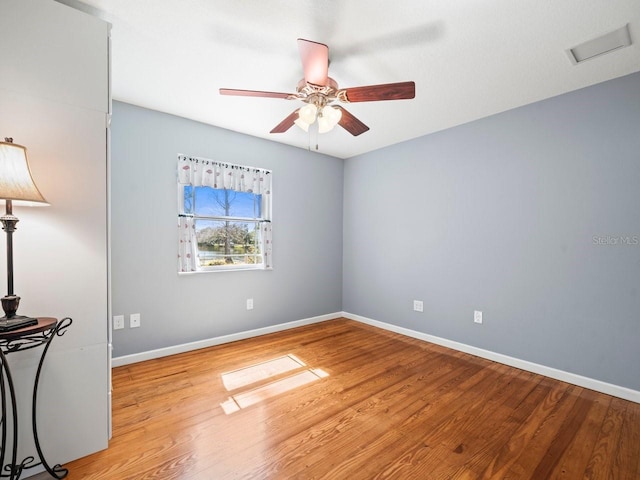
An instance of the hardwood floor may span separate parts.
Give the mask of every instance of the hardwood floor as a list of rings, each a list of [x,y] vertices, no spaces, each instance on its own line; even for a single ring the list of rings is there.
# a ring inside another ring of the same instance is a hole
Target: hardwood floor
[[[339,319],[288,331],[113,369],[113,437],[109,449],[67,464],[70,479],[174,479],[197,480],[247,479],[465,479],[640,479],[640,405],[344,319]]]

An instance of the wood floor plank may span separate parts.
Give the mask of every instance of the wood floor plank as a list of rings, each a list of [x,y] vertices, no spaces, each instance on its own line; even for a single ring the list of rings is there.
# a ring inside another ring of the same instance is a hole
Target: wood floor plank
[[[634,415],[634,409],[637,413],[638,407],[630,404],[625,404],[626,410],[626,414],[623,420],[622,428],[618,444],[613,457],[613,464],[611,470],[612,472],[619,471],[621,466],[630,465],[640,462],[640,458],[632,447],[640,442],[640,432],[634,428],[634,423],[640,421],[637,415]],[[633,478],[628,472],[624,478],[631,480]],[[635,473],[639,473],[636,466]],[[636,475],[635,478],[640,478],[640,475]],[[637,457],[634,458],[634,453]]]
[[[571,480],[577,478],[582,478],[589,462],[598,437],[598,433],[602,427],[603,421],[611,403],[612,398],[600,395],[592,391],[585,390],[583,394],[589,397],[590,409],[585,420],[577,431],[573,440],[562,457],[562,461],[557,464],[553,472],[549,473],[549,479],[554,480]]]
[[[495,387],[488,389],[483,389],[484,395],[478,396],[475,401],[471,401],[469,396],[464,399],[469,406],[465,411],[458,413],[454,431],[450,433],[443,439],[442,443],[451,453],[447,458],[446,462],[436,466],[431,473],[437,478],[440,474],[443,478],[464,477],[467,471],[473,470],[476,465],[485,465],[488,458],[495,454],[496,447],[504,443],[511,434],[518,424],[514,422],[509,423],[509,416],[512,412],[512,407],[508,404],[515,398],[524,398],[537,384],[533,382],[525,383],[521,378],[530,378],[526,372],[516,371],[504,366],[505,373],[494,379]]]
[[[618,454],[617,447],[619,446],[622,427],[626,413],[627,403],[619,399],[613,399],[607,412],[601,428],[589,463],[585,472],[585,478],[591,479],[602,478],[615,478],[613,466]]]
[[[539,432],[545,432],[544,425],[557,410],[558,404],[565,396],[567,391],[572,392],[573,386],[562,386],[557,388],[551,388],[545,398],[537,404],[529,415],[520,425],[514,434],[491,461],[480,478],[485,479],[498,479],[506,477],[523,478],[535,465],[529,458],[538,458],[538,452],[531,452],[531,442],[535,440]],[[570,405],[565,401],[565,409],[562,413],[566,413]],[[575,399],[575,395],[569,395],[570,399]]]
[[[291,479],[364,480],[379,479],[426,480],[533,479],[640,479],[640,405],[346,319],[338,319],[295,329],[113,369],[113,438],[108,449],[67,464],[70,479],[115,480],[173,479],[188,480]],[[290,375],[321,368],[328,376],[226,413],[221,404],[281,380],[292,381],[286,371],[227,391],[223,381],[223,374],[292,354],[306,364]]]
[[[564,414],[564,419],[557,428],[554,427],[555,432],[547,434],[551,441],[546,440],[542,442],[539,451],[544,452],[529,478],[535,479],[540,478],[549,478],[551,473],[561,460],[565,452],[579,430],[586,418],[591,407],[591,402],[585,396],[585,392],[583,389],[580,395],[572,406],[568,413]]]
[[[465,465],[449,471],[449,478],[459,480],[471,478],[481,478],[492,471],[496,463],[499,465],[515,457],[514,448],[510,443],[513,439],[518,437],[521,428],[536,407],[547,398],[552,388],[538,379],[532,379],[524,385],[518,385],[518,393],[511,396],[503,403],[504,409],[498,409],[495,414],[489,416],[486,426],[473,436],[474,443],[469,445],[469,458]],[[519,398],[521,401],[509,402],[512,398]],[[515,407],[509,405],[515,403]]]

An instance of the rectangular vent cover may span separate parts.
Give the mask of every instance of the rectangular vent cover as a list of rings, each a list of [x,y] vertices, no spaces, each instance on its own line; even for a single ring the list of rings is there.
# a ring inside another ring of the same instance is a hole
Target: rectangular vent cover
[[[566,51],[572,63],[576,64],[613,51],[631,45],[631,41],[628,24],[616,30],[576,46]]]

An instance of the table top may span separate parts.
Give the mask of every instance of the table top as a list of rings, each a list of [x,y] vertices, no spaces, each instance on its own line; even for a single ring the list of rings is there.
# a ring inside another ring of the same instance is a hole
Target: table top
[[[49,330],[50,329],[55,327],[58,321],[54,318],[50,317],[38,317],[37,319],[38,323],[33,325],[27,326],[23,328],[2,332],[0,332],[0,340],[9,340],[19,338]]]

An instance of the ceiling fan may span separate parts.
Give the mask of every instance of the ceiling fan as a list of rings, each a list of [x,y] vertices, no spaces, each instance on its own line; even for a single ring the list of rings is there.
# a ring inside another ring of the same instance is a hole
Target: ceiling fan
[[[411,99],[415,97],[415,85],[414,81],[365,86],[340,89],[336,81],[328,76],[329,59],[327,45],[304,39],[298,39],[298,45],[304,73],[304,78],[299,81],[295,93],[286,93],[220,88],[220,94],[225,95],[262,97],[304,101],[306,105],[294,111],[269,132],[272,133],[283,133],[296,124],[306,131],[317,120],[319,133],[325,133],[338,124],[354,136],[359,135],[369,130],[367,126],[340,105],[330,106],[334,102],[349,103],[388,100]]]

